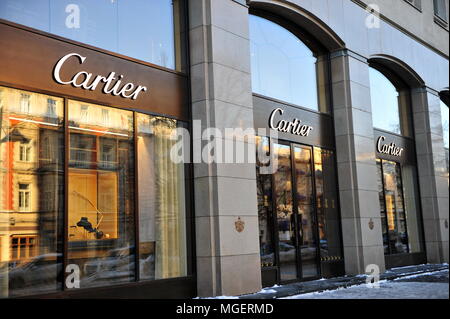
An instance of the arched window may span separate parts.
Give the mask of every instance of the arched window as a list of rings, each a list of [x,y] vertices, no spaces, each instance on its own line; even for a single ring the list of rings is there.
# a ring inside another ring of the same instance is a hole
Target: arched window
[[[390,68],[385,61],[375,61],[371,60],[369,69],[371,102],[374,132],[377,141],[376,154],[377,173],[379,194],[383,244],[388,268],[401,263],[396,255],[407,254],[416,254],[417,260],[414,262],[422,262],[424,255],[424,248],[422,234],[422,224],[420,212],[420,200],[417,175],[417,163],[415,155],[412,127],[411,97],[411,89],[406,77],[401,77],[395,68]],[[403,145],[400,152],[396,155],[392,152],[387,152],[380,149],[382,139],[393,148],[398,144]]]
[[[318,73],[318,59],[315,55],[299,38],[289,31],[281,26],[266,19],[252,15],[250,17],[250,30],[251,52],[252,82],[253,92],[262,95],[317,111],[326,111],[325,94],[319,94],[319,89],[324,88],[318,78],[322,78]]]
[[[399,103],[399,93],[396,88],[389,79],[384,76],[381,72],[371,67],[369,70],[370,80],[371,102],[372,107],[373,125],[376,128],[391,132],[397,134],[402,134],[402,127]]]

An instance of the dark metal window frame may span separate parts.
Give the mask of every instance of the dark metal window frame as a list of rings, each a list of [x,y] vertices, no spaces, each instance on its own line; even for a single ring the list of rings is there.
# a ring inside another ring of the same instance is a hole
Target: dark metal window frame
[[[403,0],[406,2],[414,8],[418,10],[420,12],[422,12],[422,5],[421,0]]]
[[[38,89],[33,90],[21,88],[3,83],[0,83],[1,86],[7,87],[13,89],[25,90],[32,93],[51,95],[57,98],[63,99],[63,124],[61,128],[63,130],[64,142],[63,169],[64,205],[63,216],[59,216],[63,222],[62,229],[58,228],[57,232],[62,231],[62,234],[58,234],[58,244],[57,253],[63,257],[58,257],[57,263],[62,265],[62,271],[58,275],[58,280],[62,285],[61,290],[53,292],[56,294],[75,290],[80,291],[102,290],[104,289],[130,285],[134,282],[144,283],[161,282],[168,280],[172,281],[178,279],[183,281],[195,277],[195,235],[193,191],[193,178],[192,151],[191,154],[191,163],[184,163],[185,179],[184,177],[185,189],[186,225],[187,277],[170,278],[159,280],[147,280],[141,281],[139,277],[139,267],[135,267],[135,280],[126,284],[114,284],[92,288],[69,289],[64,285],[68,274],[64,271],[69,263],[68,258],[69,247],[68,242],[68,201],[69,197],[68,188],[69,177],[70,143],[70,133],[68,116],[69,108],[69,100],[84,102],[86,100],[51,93],[42,91]],[[176,120],[185,128],[191,131],[191,126],[188,122],[169,116],[141,110],[137,111],[132,111],[118,107],[101,104],[104,106],[121,110],[132,112],[134,121],[133,124],[133,136],[132,141],[134,149],[133,151],[134,159],[134,174],[135,194],[134,198],[135,260],[135,265],[139,265],[139,220],[138,171],[137,130],[137,113],[153,116],[163,117]],[[26,295],[34,297],[39,297],[39,294]],[[54,293],[46,294],[43,295],[51,295]]]
[[[325,263],[321,260],[320,247],[320,239],[318,223],[317,208],[317,194],[316,181],[314,149],[318,148],[331,151],[335,154],[335,150],[319,146],[309,145],[291,141],[278,139],[272,139],[268,137],[269,145],[270,159],[273,155],[273,145],[278,144],[290,147],[291,157],[290,155],[293,211],[295,224],[296,261],[297,279],[291,280],[281,280],[279,250],[278,225],[278,221],[276,213],[276,203],[275,183],[275,174],[271,174],[271,202],[272,218],[271,222],[273,226],[270,232],[272,240],[274,255],[274,265],[270,267],[265,267],[261,269],[277,269],[277,284],[287,284],[302,281],[308,281],[320,279],[322,276],[322,264]],[[314,224],[314,236],[316,243],[316,261],[318,276],[304,278],[302,270],[301,250],[298,245],[300,241],[298,229],[298,205],[296,185],[297,181],[295,165],[295,147],[311,150],[311,169],[313,204],[313,212],[312,216]],[[339,245],[343,248],[343,243],[341,221],[340,200],[338,196],[336,202],[339,221],[340,234]],[[335,176],[337,195],[338,195],[338,185],[337,172],[335,168]],[[334,163],[336,169],[336,156],[334,156]],[[344,256],[342,256],[341,263]]]

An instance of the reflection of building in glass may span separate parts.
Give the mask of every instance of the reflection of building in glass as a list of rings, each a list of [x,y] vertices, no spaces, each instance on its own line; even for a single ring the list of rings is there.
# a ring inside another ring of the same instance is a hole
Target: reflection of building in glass
[[[110,282],[128,282],[134,278],[133,270],[134,266],[135,242],[133,226],[134,222],[134,195],[132,191],[134,184],[134,174],[133,125],[132,112],[119,110],[96,105],[69,101],[69,146],[68,224],[69,257],[70,262],[76,264],[83,270],[81,279],[84,287],[101,285],[100,280],[89,280],[94,276],[100,276],[99,272],[113,270],[113,266],[121,270],[116,273],[110,273],[107,278]]]
[[[151,280],[186,276],[187,270],[185,196],[185,172],[183,163],[175,164],[169,154],[177,140],[176,130],[179,124],[176,120],[139,114],[138,137],[134,129],[133,112],[68,100],[68,184],[63,183],[65,150],[63,123],[63,100],[1,87],[1,124],[0,156],[1,160],[0,187],[0,291],[2,295],[16,296],[62,289],[57,277],[61,274],[63,229],[67,229],[67,249],[69,262],[80,267],[82,287],[101,286],[107,283],[131,282],[135,277],[136,244],[135,213],[135,138],[139,149],[140,177],[140,212],[141,226],[139,268],[141,278]],[[67,224],[63,226],[64,196],[67,190]],[[24,289],[33,281],[32,288]]]
[[[22,91],[5,88],[0,88],[2,92],[1,97],[0,156],[1,165],[0,178],[0,220],[1,254],[0,265],[2,269],[1,276],[8,276],[8,266],[14,280],[14,269],[38,256],[53,254],[57,251],[58,233],[58,220],[62,207],[61,197],[62,163],[63,153],[60,147],[62,139],[61,127],[62,113],[62,99],[51,99],[44,95],[28,93]],[[14,285],[21,286],[22,282],[16,282],[10,278],[10,288],[15,289]],[[56,255],[53,260],[56,264]]]

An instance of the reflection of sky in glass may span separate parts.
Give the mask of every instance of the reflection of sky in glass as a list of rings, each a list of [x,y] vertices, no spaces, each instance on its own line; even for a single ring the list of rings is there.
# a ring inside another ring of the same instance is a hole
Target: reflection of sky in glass
[[[401,134],[400,119],[399,113],[398,92],[394,86],[382,73],[370,67],[370,82],[371,98],[373,121],[373,127],[399,134]]]
[[[175,68],[174,29],[172,0],[0,0],[0,18],[11,21],[111,51],[173,69]],[[73,11],[66,12],[66,7],[71,4],[77,5],[80,11],[79,28],[65,22]]]
[[[441,114],[443,131],[444,141],[445,148],[449,148],[449,108],[444,102],[440,101]]]
[[[251,61],[252,65],[252,80],[253,92],[312,109],[318,110],[317,84],[316,77],[316,59],[313,54],[298,38],[288,31],[280,26],[272,22],[262,18],[254,16],[250,16]]]

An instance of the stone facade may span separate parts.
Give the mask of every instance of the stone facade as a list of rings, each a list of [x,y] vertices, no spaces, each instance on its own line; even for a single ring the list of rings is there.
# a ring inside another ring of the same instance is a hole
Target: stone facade
[[[197,163],[194,168],[195,174],[194,181],[195,195],[198,292],[200,296],[223,295],[232,295],[259,290],[261,286],[259,259],[258,224],[256,196],[256,171],[254,165],[237,164]],[[193,121],[202,121],[202,128],[253,128],[253,122],[248,23],[248,8],[233,1],[198,0],[190,2],[190,34],[191,60],[192,106]],[[235,228],[235,222],[240,218],[245,224],[244,231],[238,232]],[[253,141],[247,141],[247,146],[254,149]],[[194,147],[194,154],[200,151]]]
[[[424,22],[420,25],[408,25],[411,4],[395,5],[395,13],[382,15],[379,21],[364,9],[364,2],[348,0],[301,0],[285,1],[263,0],[235,1],[231,0],[189,0],[190,70],[193,120],[202,120],[202,127],[239,128],[253,128],[253,113],[248,22],[250,10],[257,9],[273,13],[310,32],[330,51],[332,96],[335,131],[345,265],[347,274],[363,273],[369,264],[378,264],[381,270],[385,270],[376,170],[369,78],[369,65],[372,60],[384,61],[411,87],[412,107],[427,258],[429,263],[448,262],[448,210],[449,206],[448,187],[448,172],[446,167],[439,104],[439,91],[448,90],[449,67],[448,58],[448,30],[439,26],[427,27],[435,21]],[[255,173],[254,164],[196,164],[194,175],[198,296],[232,295],[256,292],[261,289]],[[244,230],[238,233],[234,224],[239,218],[245,222]],[[388,13],[386,1],[376,1]],[[253,141],[246,141],[246,147],[253,148]],[[201,150],[194,148],[194,155]],[[426,5],[425,16],[429,13]]]

